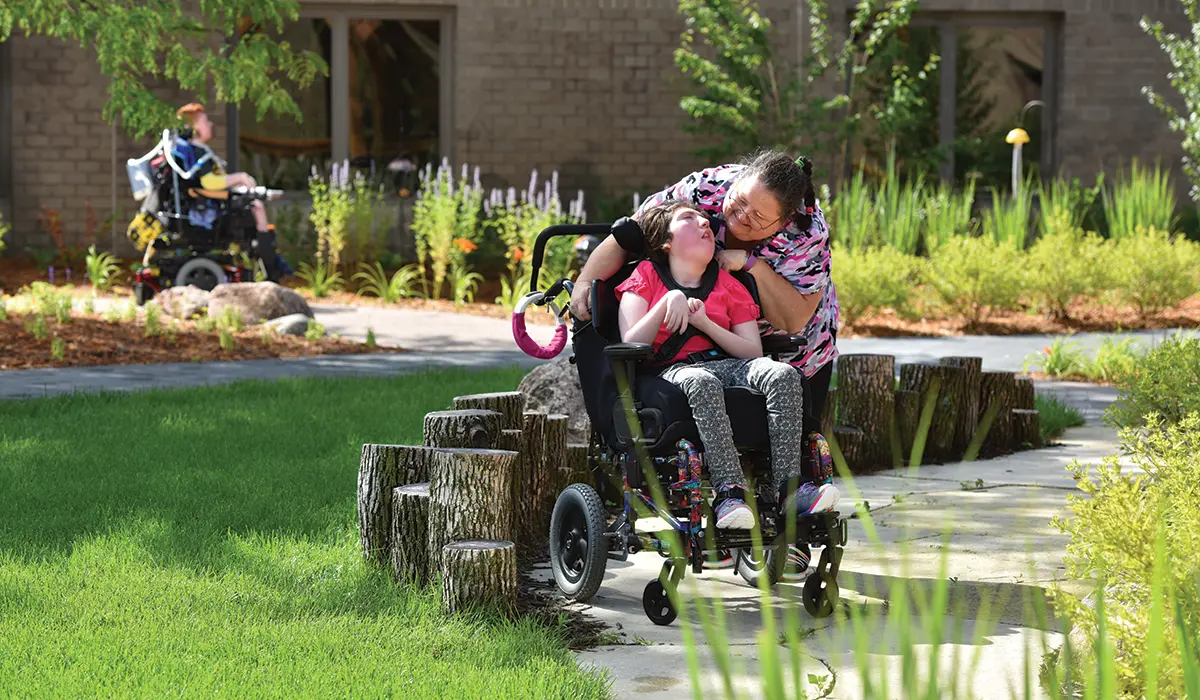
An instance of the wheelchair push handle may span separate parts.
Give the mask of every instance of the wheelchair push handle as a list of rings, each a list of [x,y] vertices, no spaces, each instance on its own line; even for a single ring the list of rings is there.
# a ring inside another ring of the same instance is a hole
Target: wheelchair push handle
[[[512,316],[512,328],[514,339],[520,349],[530,356],[540,359],[550,359],[556,356],[565,348],[567,340],[566,309],[560,310],[553,300],[563,291],[573,292],[573,284],[568,280],[555,280],[546,292],[538,291],[538,275],[548,241],[557,236],[606,235],[609,229],[608,224],[562,224],[550,226],[541,232],[535,242],[531,265],[530,290],[517,305]],[[557,326],[551,342],[545,347],[541,346],[528,335],[525,319],[525,311],[531,304],[550,307],[555,317]]]

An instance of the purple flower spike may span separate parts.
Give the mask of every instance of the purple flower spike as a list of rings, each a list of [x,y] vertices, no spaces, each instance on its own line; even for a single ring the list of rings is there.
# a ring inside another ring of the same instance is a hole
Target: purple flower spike
[[[66,276],[66,282],[70,284],[71,278],[71,268],[67,267],[65,272]]]
[[[48,270],[49,279],[49,283],[54,285],[55,275],[55,271],[53,266],[50,266]]]

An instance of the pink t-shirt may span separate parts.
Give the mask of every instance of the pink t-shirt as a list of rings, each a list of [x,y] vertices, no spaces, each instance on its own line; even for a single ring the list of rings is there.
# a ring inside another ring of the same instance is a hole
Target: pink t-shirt
[[[715,286],[704,302],[706,315],[719,326],[728,330],[741,323],[756,321],[761,313],[747,289],[725,270],[719,270]],[[651,308],[669,291],[650,261],[642,261],[628,278],[614,290],[619,303],[625,292],[631,292],[645,299]],[[689,339],[671,361],[683,360],[691,353],[714,348],[714,343],[702,334]],[[660,327],[651,345],[655,352],[671,335],[664,326]]]

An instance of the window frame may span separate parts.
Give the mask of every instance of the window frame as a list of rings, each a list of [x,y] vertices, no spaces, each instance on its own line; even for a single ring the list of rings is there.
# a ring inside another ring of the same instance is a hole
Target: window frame
[[[1043,139],[1040,145],[1040,166],[1043,177],[1057,173],[1060,166],[1057,145],[1057,119],[1061,103],[1063,54],[1062,53],[1064,16],[1060,13],[1016,12],[1012,13],[993,12],[917,11],[909,22],[913,27],[932,27],[938,29],[941,43],[939,73],[939,143],[947,148],[956,137],[955,122],[957,90],[955,79],[957,72],[957,39],[959,30],[975,27],[1038,28],[1043,30],[1044,80],[1042,88],[1040,115]],[[955,155],[951,151],[939,169],[942,181],[953,182],[955,170]]]
[[[442,157],[452,157],[454,145],[453,130],[453,108],[455,10],[453,6],[437,7],[418,6],[406,7],[353,4],[306,3],[301,6],[300,19],[326,19],[330,21],[331,47],[329,74],[331,101],[330,123],[331,157],[334,163],[349,159],[350,128],[349,19],[359,19],[439,21],[439,69],[438,82],[439,96],[438,149]],[[240,137],[230,130],[230,154],[240,153]],[[236,106],[230,106],[230,123],[236,124],[238,114]]]

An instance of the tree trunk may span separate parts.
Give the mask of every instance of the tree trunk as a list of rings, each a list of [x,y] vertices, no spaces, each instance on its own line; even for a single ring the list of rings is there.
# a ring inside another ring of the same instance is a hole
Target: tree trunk
[[[393,489],[398,486],[429,481],[434,449],[426,447],[397,445],[363,444],[357,484],[358,521],[363,552],[368,561],[380,566],[386,565],[390,554],[390,545]]]
[[[505,429],[501,431],[500,439],[497,445],[497,449],[512,451],[519,451],[520,445],[521,429]]]
[[[980,401],[980,420],[991,405],[995,404],[999,407],[994,422],[984,441],[982,452],[989,455],[1009,453],[1012,440],[1012,428],[1011,411],[1016,391],[1015,375],[1011,372],[1001,371],[984,371],[982,375]]]
[[[440,411],[426,414],[423,428],[424,444],[431,447],[484,449],[496,447],[500,440],[504,416],[496,411],[468,409],[466,410]]]
[[[918,392],[900,389],[895,392],[895,419],[900,439],[902,452],[901,453],[902,460],[908,460],[912,450],[913,444],[919,421],[921,408],[921,396]]]
[[[391,528],[391,561],[394,579],[422,586],[430,580],[428,539],[429,515],[429,483],[400,486],[393,490]]]
[[[1039,414],[1037,410],[1021,409],[1011,410],[1012,428],[1012,447],[1015,450],[1042,448]]]
[[[503,429],[521,429],[523,422],[522,418],[526,401],[524,394],[518,391],[477,394],[454,397],[454,409],[476,409],[496,411],[504,416]]]
[[[431,571],[440,570],[442,547],[451,542],[467,539],[512,540],[513,502],[511,497],[514,468],[518,455],[509,451],[456,449],[437,451],[434,457],[430,483],[428,541]]]
[[[836,412],[838,392],[836,388],[830,388],[827,393],[826,399],[821,411],[820,420],[820,430],[821,434],[827,436],[832,434],[836,423]]]
[[[1017,376],[1015,379],[1015,394],[1013,404],[1013,409],[1036,410],[1035,393],[1034,383],[1032,378],[1027,376]]]
[[[962,383],[962,392],[959,400],[953,445],[953,453],[957,456],[962,456],[974,434],[979,418],[979,397],[982,367],[982,357],[973,357],[952,356],[941,358],[940,363],[947,366],[960,367],[965,371]]]
[[[940,386],[922,457],[923,462],[930,460],[946,461],[961,458],[961,453],[955,453],[954,444],[958,419],[956,414],[964,391],[966,372],[963,368],[946,365],[927,363],[902,364],[900,371],[900,389],[910,391],[918,391],[922,406],[926,398],[926,391],[933,376],[940,376]]]
[[[891,431],[894,418],[894,357],[889,355],[857,354],[841,355],[838,361],[840,405],[838,424],[861,429],[863,434],[863,442],[860,449],[859,460],[863,469],[889,468],[893,465],[891,445]]]
[[[837,426],[833,429],[832,434],[846,462],[847,467],[852,474],[859,474],[869,470],[864,465],[862,454],[864,450],[865,438],[864,432],[857,427]]]
[[[538,488],[539,541],[548,546],[548,535],[550,519],[553,507],[559,493],[565,488],[568,469],[568,455],[567,442],[569,430],[569,417],[564,414],[549,414],[547,418],[542,451]]]
[[[513,542],[492,540],[472,539],[448,544],[441,550],[442,606],[445,613],[455,613],[470,605],[480,605],[497,608],[506,613],[515,612],[517,579],[516,550]]]

